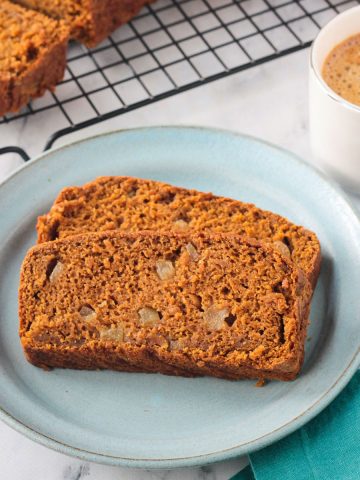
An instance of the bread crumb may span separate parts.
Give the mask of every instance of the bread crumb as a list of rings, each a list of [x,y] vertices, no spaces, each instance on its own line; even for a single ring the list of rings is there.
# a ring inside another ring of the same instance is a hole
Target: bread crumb
[[[267,382],[266,381],[266,380],[262,378],[263,379],[259,379],[255,385],[256,387],[261,388],[265,386]]]

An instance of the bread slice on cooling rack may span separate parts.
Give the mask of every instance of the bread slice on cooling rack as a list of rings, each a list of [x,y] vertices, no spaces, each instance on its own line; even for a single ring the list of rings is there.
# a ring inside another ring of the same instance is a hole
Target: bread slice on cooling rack
[[[24,6],[41,12],[55,19],[62,19],[68,26],[71,32],[71,37],[81,42],[90,47],[95,46],[107,37],[119,26],[127,22],[137,14],[143,6],[154,0],[63,0],[59,1],[49,0],[14,0],[18,3]]]
[[[0,115],[10,112],[15,112],[28,103],[30,99],[43,95],[46,90],[53,90],[58,82],[63,78],[66,62],[66,50],[69,32],[64,23],[51,19],[40,13],[26,9],[7,0],[1,0],[0,5]]]

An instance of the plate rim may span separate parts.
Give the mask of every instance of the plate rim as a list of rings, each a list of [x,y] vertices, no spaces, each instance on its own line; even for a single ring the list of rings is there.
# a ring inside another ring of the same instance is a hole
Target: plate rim
[[[281,426],[253,440],[225,449],[199,455],[171,458],[131,458],[99,453],[72,446],[39,432],[11,415],[0,404],[0,420],[15,430],[32,440],[55,451],[84,460],[114,466],[120,466],[136,468],[165,468],[192,467],[226,460],[258,450],[292,433],[320,413],[342,390],[350,380],[360,365],[360,344],[352,358],[342,372],[318,400],[299,415]],[[0,189],[12,181],[21,172],[36,163],[47,160],[50,155],[74,146],[101,138],[105,138],[114,135],[120,135],[133,132],[138,133],[152,131],[162,131],[177,130],[210,133],[214,133],[246,139],[284,153],[293,161],[309,170],[324,181],[348,207],[360,224],[360,215],[344,191],[330,178],[315,166],[306,162],[296,154],[282,147],[257,137],[226,129],[198,126],[176,125],[160,126],[162,125],[124,129],[116,129],[94,135],[53,148],[42,153],[17,168],[0,183]]]

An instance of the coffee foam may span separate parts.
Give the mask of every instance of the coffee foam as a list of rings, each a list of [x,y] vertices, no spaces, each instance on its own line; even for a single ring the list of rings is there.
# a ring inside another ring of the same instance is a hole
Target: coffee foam
[[[322,75],[324,80],[330,88],[340,96],[351,103],[360,106],[360,33],[348,38],[333,48],[325,60],[322,71]]]

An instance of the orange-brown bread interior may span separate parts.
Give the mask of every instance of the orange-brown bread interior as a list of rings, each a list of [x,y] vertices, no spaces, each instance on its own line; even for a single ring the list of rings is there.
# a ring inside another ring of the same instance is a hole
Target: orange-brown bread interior
[[[52,90],[63,77],[66,60],[66,50],[69,32],[66,26],[61,22],[56,21],[36,12],[21,7],[6,0],[1,0],[0,6],[0,115],[18,110],[27,103],[30,99],[43,95],[47,89]]]
[[[132,234],[116,231],[97,234],[84,235],[42,244],[31,249],[23,263],[19,295],[20,333],[22,344],[29,360],[36,365],[44,367],[101,368],[134,371],[155,371],[178,375],[210,375],[228,378],[274,378],[282,380],[293,379],[299,371],[303,357],[310,284],[293,263],[277,251],[261,243],[229,234],[159,234],[148,232]]]
[[[151,0],[14,0],[19,4],[46,14],[54,18],[64,20],[70,29],[72,38],[76,39],[92,48],[103,40],[122,24],[127,22],[137,14],[145,4],[150,3]]]

